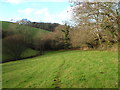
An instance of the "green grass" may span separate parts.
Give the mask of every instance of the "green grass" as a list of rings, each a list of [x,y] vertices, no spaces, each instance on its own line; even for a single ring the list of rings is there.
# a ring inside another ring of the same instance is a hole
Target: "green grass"
[[[26,49],[21,55],[21,58],[24,58],[34,56],[40,53],[39,52],[39,51],[34,50],[29,48],[30,49]]]
[[[40,34],[38,35],[42,35],[50,32],[46,30],[45,30],[32,27],[23,25],[20,25],[16,23],[6,22],[4,21],[0,21],[1,22],[2,22],[2,30],[5,32],[7,32],[8,36],[11,35],[21,34],[26,36],[27,37],[29,38],[27,39],[31,39],[32,38],[33,39],[36,35]]]
[[[3,83],[3,88],[53,88],[57,87],[64,88],[117,88],[118,86],[118,55],[116,51],[81,51],[75,50],[77,51],[58,51],[46,52],[45,55],[36,57],[35,58],[27,59],[19,61],[15,61],[2,64],[3,68],[3,80],[2,85]]]
[[[21,58],[25,58],[38,55],[39,53],[40,52],[29,48],[27,49],[23,52],[22,53],[20,57]],[[3,54],[2,57],[3,62],[4,61],[8,61],[13,59],[13,57],[7,54]]]
[[[20,24],[10,22],[0,21],[1,24],[2,22],[2,28],[3,30],[7,30],[7,31],[11,29],[16,30],[18,26],[20,27],[18,28],[21,28],[25,30],[30,30],[31,32],[31,30],[36,32],[40,32],[38,31],[43,32],[50,32],[42,29],[40,29],[28,26],[19,25]]]

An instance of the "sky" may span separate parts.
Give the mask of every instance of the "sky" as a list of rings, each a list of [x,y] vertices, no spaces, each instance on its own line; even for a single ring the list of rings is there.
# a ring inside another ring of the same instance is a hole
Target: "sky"
[[[58,23],[62,24],[63,22],[68,21],[71,19],[70,4],[69,0],[1,0],[0,3],[0,21],[15,21],[23,19],[27,19],[33,22],[45,22]]]

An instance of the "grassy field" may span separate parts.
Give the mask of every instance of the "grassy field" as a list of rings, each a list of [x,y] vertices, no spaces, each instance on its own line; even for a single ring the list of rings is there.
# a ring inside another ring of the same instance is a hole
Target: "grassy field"
[[[56,88],[54,87],[59,88],[117,88],[118,86],[118,55],[116,51],[82,51],[77,50],[73,51],[56,51],[46,52],[45,55],[36,57],[35,58],[27,59],[19,61],[15,61],[2,64],[3,68],[3,88]]]
[[[2,29],[6,31],[13,29],[11,30],[17,30],[17,28],[19,28],[25,30],[29,30],[29,32],[34,32],[32,34],[40,32],[50,32],[42,29],[40,29],[28,26],[25,26],[14,23],[2,21],[0,21],[1,24],[2,22]]]
[[[21,58],[29,58],[27,57],[35,56],[39,54],[39,51],[37,51],[29,48],[27,49],[23,52],[22,53],[20,57]],[[8,54],[4,54],[3,56],[2,54],[2,60],[4,61],[7,60],[5,61],[9,60],[8,61],[13,59],[13,57]]]

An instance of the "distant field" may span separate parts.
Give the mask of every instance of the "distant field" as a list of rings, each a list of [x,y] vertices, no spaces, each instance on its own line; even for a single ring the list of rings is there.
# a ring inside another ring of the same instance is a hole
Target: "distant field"
[[[74,51],[56,51],[46,52],[45,55],[36,57],[35,58],[27,59],[19,61],[16,61],[5,63],[1,66],[3,66],[3,88],[56,88],[54,87],[59,88],[117,88],[118,86],[118,55],[116,51],[82,51],[76,50]]]
[[[18,30],[16,29],[20,28],[24,30],[27,30],[35,32],[34,33],[39,32],[50,32],[46,30],[45,30],[32,27],[28,26],[25,26],[14,23],[9,22],[1,21],[0,22],[2,22],[2,28],[3,30],[7,30],[7,31],[12,29],[13,30]],[[32,33],[32,34],[33,34],[33,33]]]

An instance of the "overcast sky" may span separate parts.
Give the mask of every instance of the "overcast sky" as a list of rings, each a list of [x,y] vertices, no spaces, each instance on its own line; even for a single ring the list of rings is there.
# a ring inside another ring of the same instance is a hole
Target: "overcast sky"
[[[10,21],[12,19],[16,21],[16,20],[27,19],[32,21],[41,22],[50,22],[54,23],[54,22],[58,23],[62,23],[64,21],[70,20],[71,16],[70,9],[70,5],[69,0],[4,0],[0,1],[0,20],[3,21]]]

